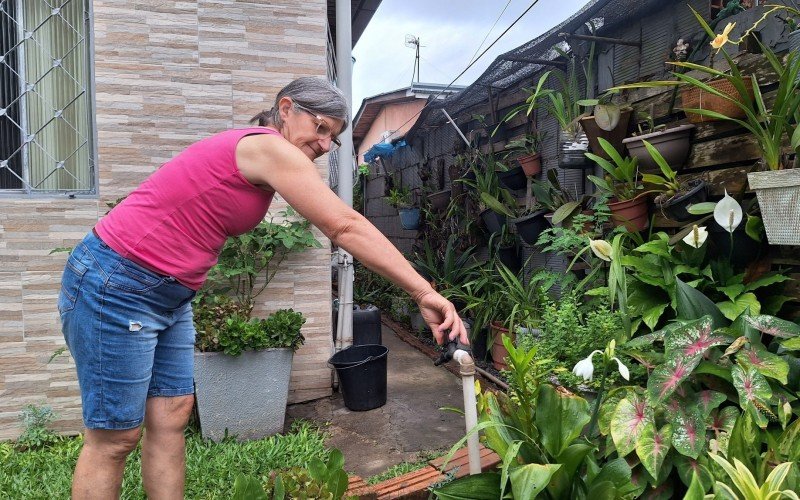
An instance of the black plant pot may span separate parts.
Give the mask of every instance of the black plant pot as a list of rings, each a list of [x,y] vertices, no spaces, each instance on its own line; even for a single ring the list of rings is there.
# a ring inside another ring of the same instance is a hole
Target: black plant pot
[[[507,189],[512,190],[519,190],[527,188],[527,178],[521,166],[517,166],[506,171],[496,171],[497,176],[501,185]]]
[[[470,346],[474,360],[485,362],[489,352],[487,347],[488,337],[488,330],[485,326],[480,328],[475,332],[473,332],[470,341]]]
[[[510,221],[516,225],[517,233],[522,240],[527,244],[534,245],[542,231],[548,228],[550,224],[545,217],[547,210],[542,210],[518,219],[513,219]]]
[[[706,183],[701,180],[697,180],[694,187],[689,191],[679,196],[676,196],[661,205],[657,204],[657,208],[668,218],[675,221],[682,222],[689,221],[696,217],[687,211],[688,206],[706,201],[707,197]]]
[[[708,225],[707,228],[711,242],[716,251],[715,257],[719,259],[728,259],[729,255],[732,266],[736,268],[742,268],[759,257],[763,244],[754,240],[747,235],[745,231],[745,220],[734,230],[732,239],[733,245],[733,251],[731,254],[731,237],[729,232],[712,220]]]
[[[498,249],[498,255],[499,261],[513,272],[515,273],[519,272],[521,265],[521,261],[517,246],[513,245],[508,247],[502,247]]]
[[[495,233],[500,233],[506,224],[506,216],[495,212],[490,209],[486,209],[479,214],[485,226],[490,234]]]

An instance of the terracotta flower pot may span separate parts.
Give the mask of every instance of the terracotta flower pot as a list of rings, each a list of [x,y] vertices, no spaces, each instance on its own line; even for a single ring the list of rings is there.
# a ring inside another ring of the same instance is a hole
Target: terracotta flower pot
[[[641,195],[631,200],[609,202],[608,206],[611,212],[611,217],[612,221],[615,226],[625,226],[629,232],[637,232],[647,229],[649,225],[648,209],[646,196]]]
[[[526,176],[530,177],[540,174],[542,169],[541,162],[541,155],[538,153],[534,153],[536,154],[522,156],[518,158],[518,162],[522,168]]]
[[[513,343],[515,335],[513,334],[509,334],[509,330],[503,327],[497,322],[492,322],[491,328],[493,339],[491,350],[491,354],[493,365],[497,370],[507,370],[508,366],[505,361],[505,360],[509,353],[503,344],[502,339],[502,335],[510,336]]]

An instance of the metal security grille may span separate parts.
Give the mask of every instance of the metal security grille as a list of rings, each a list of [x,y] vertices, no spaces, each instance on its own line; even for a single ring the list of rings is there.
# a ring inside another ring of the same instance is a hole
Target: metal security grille
[[[94,174],[89,85],[90,79],[87,36],[89,23],[87,0],[0,0],[0,192],[41,193],[91,193],[94,188]]]

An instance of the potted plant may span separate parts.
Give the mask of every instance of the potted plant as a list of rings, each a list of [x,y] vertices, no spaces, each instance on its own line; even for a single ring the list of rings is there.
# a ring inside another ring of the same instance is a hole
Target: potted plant
[[[593,107],[593,114],[580,118],[579,122],[588,139],[591,151],[606,159],[610,159],[599,145],[598,138],[603,138],[612,144],[615,150],[620,154],[624,154],[625,147],[623,141],[627,135],[629,125],[633,110],[630,106],[615,104],[612,100],[614,92],[608,91],[596,99],[584,99],[577,102],[583,107]]]
[[[676,173],[654,146],[647,141],[642,142],[651,157],[660,168],[662,175],[644,173],[641,180],[652,187],[659,193],[654,200],[656,207],[668,218],[680,222],[691,220],[694,216],[687,210],[689,206],[706,201],[707,197],[706,184],[702,179],[694,179],[686,181],[679,181]]]
[[[420,222],[420,209],[413,206],[411,193],[408,187],[400,185],[399,187],[394,187],[390,189],[389,193],[385,198],[389,204],[397,209],[399,214],[402,228],[406,230],[415,230],[419,228]]]
[[[644,145],[644,141],[649,142],[666,161],[669,166],[678,170],[684,165],[688,157],[691,147],[690,137],[695,125],[691,124],[683,124],[669,128],[663,126],[655,126],[652,118],[649,114],[645,114],[644,119],[637,124],[638,132],[631,137],[625,138],[622,142],[626,147],[630,156],[638,159],[640,170],[644,172],[651,171],[658,171],[659,167],[648,152]]]
[[[308,221],[296,219],[294,210],[289,209],[277,215],[283,222],[264,221],[250,232],[228,239],[220,254],[218,264],[210,271],[208,281],[196,298],[195,317],[196,336],[195,371],[196,399],[203,437],[219,440],[229,434],[244,439],[254,439],[282,431],[293,354],[304,342],[301,328],[305,320],[302,314],[289,309],[276,311],[265,318],[252,318],[255,300],[265,289],[281,263],[289,253],[320,246],[310,229]]]
[[[529,200],[524,206],[520,206],[513,197],[507,196],[504,203],[487,193],[483,193],[482,199],[486,206],[494,212],[499,213],[505,216],[507,221],[516,227],[517,235],[526,243],[530,245],[535,244],[541,231],[549,227],[549,223],[546,218],[547,210],[542,206],[535,202]]]
[[[527,134],[521,138],[509,141],[505,148],[507,152],[506,157],[515,157],[520,166],[527,177],[538,175],[541,171],[541,156],[542,142],[546,134],[537,132]]]
[[[589,149],[589,140],[581,128],[579,121],[585,115],[581,109],[580,101],[584,97],[579,88],[576,57],[572,57],[561,49],[553,48],[562,56],[569,60],[567,73],[555,73],[561,84],[561,90],[552,90],[543,94],[549,99],[546,105],[547,112],[558,121],[560,128],[559,137],[560,151],[559,166],[563,168],[583,168],[587,163],[584,154]],[[586,73],[586,88],[590,89],[593,85],[591,68]],[[593,60],[594,46],[592,42],[589,59]]]
[[[471,176],[460,180],[472,189],[474,194],[477,198],[477,203],[480,217],[489,234],[499,233],[506,224],[506,214],[502,211],[493,210],[485,200],[490,199],[502,200],[507,206],[515,203],[514,197],[508,192],[501,188],[497,172],[498,163],[492,154],[485,154],[475,151],[475,161],[470,164]]]
[[[628,231],[633,232],[641,231],[647,228],[649,224],[646,196],[642,196],[643,185],[639,179],[638,162],[636,158],[627,157],[623,158],[607,140],[600,138],[598,140],[603,150],[608,154],[612,162],[592,153],[586,153],[586,156],[598,164],[606,173],[605,178],[599,178],[593,175],[587,176],[597,187],[611,196],[608,207],[611,212],[612,222],[618,226],[624,226]]]

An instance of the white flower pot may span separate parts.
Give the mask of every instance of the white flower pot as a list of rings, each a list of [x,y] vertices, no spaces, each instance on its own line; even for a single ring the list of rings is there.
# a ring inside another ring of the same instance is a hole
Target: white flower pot
[[[769,243],[773,245],[800,245],[800,169],[789,169],[783,170],[748,173],[749,185],[756,193]]]

